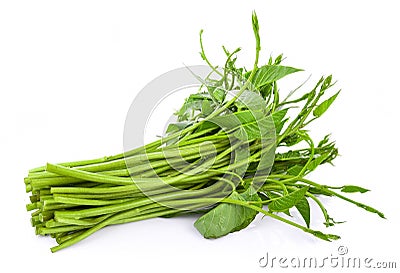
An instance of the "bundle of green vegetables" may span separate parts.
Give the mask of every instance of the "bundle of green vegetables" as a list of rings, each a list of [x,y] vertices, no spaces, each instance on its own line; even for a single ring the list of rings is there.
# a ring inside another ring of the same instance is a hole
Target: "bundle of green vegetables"
[[[313,89],[292,100],[293,91],[286,99],[281,100],[277,84],[278,80],[301,69],[281,65],[282,56],[269,60],[267,65],[258,66],[260,43],[258,20],[253,12],[252,23],[256,42],[255,61],[252,70],[236,67],[236,56],[240,49],[230,52],[223,48],[227,58],[224,66],[220,69],[212,65],[205,55],[200,33],[201,56],[214,72],[203,80],[198,93],[189,96],[176,114],[178,121],[169,125],[166,136],[144,146],[118,155],[89,160],[47,165],[30,170],[25,180],[26,191],[31,193],[27,210],[32,211],[31,222],[37,234],[54,236],[58,245],[50,249],[54,252],[75,244],[105,226],[142,220],[158,217],[170,217],[195,211],[202,214],[195,223],[197,230],[206,238],[217,238],[242,229],[249,225],[258,213],[284,222],[324,240],[334,240],[341,237],[331,234],[326,234],[310,228],[310,210],[309,201],[315,202],[324,214],[326,227],[337,223],[328,214],[318,196],[335,196],[384,217],[380,211],[346,197],[341,193],[366,192],[364,188],[351,185],[339,186],[327,186],[310,180],[305,177],[320,165],[332,162],[339,153],[328,135],[317,143],[309,136],[308,125],[323,115],[338,96],[339,91],[322,100],[334,84],[331,76],[320,78]],[[292,209],[297,209],[304,220],[305,226],[293,221],[288,217]],[[290,117],[288,110],[294,108],[300,109],[295,116]]]

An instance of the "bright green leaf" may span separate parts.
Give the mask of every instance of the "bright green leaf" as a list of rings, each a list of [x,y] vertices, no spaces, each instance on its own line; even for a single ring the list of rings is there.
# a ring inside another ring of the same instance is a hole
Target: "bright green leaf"
[[[249,109],[253,111],[263,111],[266,107],[266,102],[257,92],[246,90],[236,99],[235,104],[239,109]],[[225,101],[228,101],[238,94],[239,90],[233,90],[228,92],[226,98],[225,96]]]
[[[204,117],[205,115],[205,117],[212,113],[214,110],[214,108],[212,106],[212,102],[209,100],[203,100],[202,103],[202,113]]]
[[[294,151],[290,150],[284,153],[277,153],[275,157],[275,160],[279,160],[281,161],[286,160],[301,159],[301,153],[298,151]]]
[[[238,231],[248,226],[257,214],[257,211],[238,205],[226,203],[221,203],[219,205],[200,217],[194,224],[197,230],[206,238],[218,238],[226,235],[232,232]],[[254,189],[250,188],[245,192],[240,194],[235,191],[229,196],[230,199],[244,201],[261,201]]]
[[[268,133],[273,131],[274,127],[272,123],[272,119],[261,112],[255,111],[246,110],[221,116],[217,116],[209,120],[211,122],[216,124],[220,127],[228,131],[235,131],[234,134],[235,137],[242,140],[248,140],[259,139],[267,135]]]
[[[291,208],[297,204],[305,195],[308,189],[308,187],[304,187],[300,189],[299,189],[281,197],[271,202],[268,206],[269,210],[274,211],[281,212]]]
[[[310,233],[312,234],[318,238],[319,238],[326,241],[337,240],[341,238],[340,236],[333,234],[325,234],[320,231],[315,231],[315,230]]]
[[[287,172],[287,174],[291,175],[296,176],[302,171],[303,167],[304,166],[299,165],[295,165],[291,167],[290,167]]]
[[[167,128],[166,131],[166,133],[170,133],[169,134],[177,132],[182,130],[188,126],[192,124],[192,122],[177,122],[173,123],[170,123]]]
[[[308,201],[306,197],[304,197],[300,199],[300,200],[295,206],[301,215],[305,222],[308,228],[310,227],[310,207]]]
[[[320,164],[328,158],[330,154],[328,153],[321,155],[315,158],[307,165],[307,169],[310,171],[314,171]]]
[[[296,68],[278,65],[266,65],[259,68],[258,68],[252,81],[252,83],[257,89],[267,84],[271,83],[280,79],[288,75],[302,70]]]
[[[293,146],[299,143],[304,140],[304,136],[303,135],[296,132],[286,137],[283,141],[288,147]],[[300,130],[299,132],[301,132]]]
[[[244,208],[247,214],[248,214],[246,218],[244,220],[242,224],[234,228],[231,232],[238,231],[247,227],[254,219],[258,213],[257,211],[248,208]],[[258,195],[256,191],[251,187],[249,187],[246,191],[239,195],[244,198],[243,199],[247,201],[257,201],[257,202],[261,201],[261,199]],[[255,206],[262,207],[262,206],[261,202],[260,204],[254,204]]]
[[[274,123],[276,134],[279,134],[282,129],[284,125],[287,121],[289,119],[284,119],[285,115],[286,116],[288,109],[284,109],[277,111],[273,113],[272,114],[272,118]]]
[[[349,193],[353,193],[357,192],[364,193],[370,190],[357,186],[351,185],[346,185],[342,187],[341,190],[343,192]]]
[[[339,90],[338,92],[331,97],[326,100],[320,104],[314,109],[313,114],[316,117],[320,117],[330,106],[333,103],[340,92]]]
[[[319,142],[317,147],[321,147],[328,143],[329,141],[330,134],[327,135]]]

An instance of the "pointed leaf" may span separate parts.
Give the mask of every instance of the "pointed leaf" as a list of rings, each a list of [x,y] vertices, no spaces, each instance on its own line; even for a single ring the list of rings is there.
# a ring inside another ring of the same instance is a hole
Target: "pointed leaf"
[[[264,99],[258,93],[253,91],[246,90],[236,99],[235,104],[239,109],[243,109],[244,108],[249,109],[253,111],[263,111],[266,107],[266,103]],[[233,98],[238,94],[239,90],[232,90],[227,93],[227,94],[225,98],[225,103]]]
[[[252,83],[257,89],[267,84],[271,83],[280,79],[288,75],[302,70],[296,68],[278,65],[266,65],[259,68],[258,68],[252,81]]]
[[[283,141],[288,147],[293,146],[304,140],[304,136],[300,134],[296,133],[294,133],[286,137]]]
[[[313,114],[316,117],[320,117],[330,106],[333,103],[340,92],[339,90],[338,92],[331,97],[326,100],[320,104],[314,109]]]
[[[356,205],[366,210],[366,211],[370,211],[369,212],[378,214],[380,217],[386,219],[383,213],[372,207],[368,206],[364,204],[359,203]]]
[[[302,171],[303,167],[304,166],[299,165],[295,165],[291,167],[287,170],[287,174],[291,175],[296,176]]]
[[[289,209],[282,211],[283,213],[291,217],[293,216],[291,215]]]
[[[193,117],[194,113],[203,112],[202,108],[204,101],[211,101],[211,98],[209,94],[205,93],[196,93],[198,94],[193,94],[188,97],[180,109],[175,115],[177,115],[179,121],[191,120]]]
[[[232,232],[238,231],[248,226],[257,214],[257,211],[238,205],[225,203],[224,203],[219,204],[219,205],[200,217],[194,224],[197,230],[206,238],[218,238],[226,235]],[[240,194],[235,191],[228,197],[231,199],[245,201],[261,201],[254,189],[250,188],[245,193]]]
[[[238,115],[242,123],[237,129],[234,134],[235,137],[242,140],[251,140],[265,138],[268,132],[273,132],[274,127],[272,122],[270,118],[266,116],[259,118],[250,117],[249,115]]]
[[[177,122],[173,123],[170,123],[167,128],[166,131],[166,133],[174,133],[182,130],[188,126],[192,124],[192,122]]]
[[[203,100],[202,103],[202,115],[205,117],[209,115],[213,112],[214,108],[213,109],[212,102],[209,100]]]
[[[321,147],[328,143],[329,141],[330,134],[327,135],[319,142],[317,147]]]
[[[274,211],[281,212],[293,207],[294,206],[304,197],[308,189],[308,187],[304,187],[300,189],[299,189],[281,197],[271,202],[268,206],[269,210]]]
[[[303,197],[295,206],[301,215],[305,222],[308,228],[310,227],[310,207],[308,201],[306,197]]]
[[[320,164],[328,158],[330,154],[329,153],[325,153],[315,158],[307,165],[307,169],[310,171],[314,171]]]
[[[244,208],[248,215],[245,219],[242,224],[234,228],[231,232],[238,231],[247,227],[254,219],[258,213],[257,211],[248,208]],[[258,195],[256,191],[251,187],[249,187],[246,191],[239,195],[244,198],[243,199],[247,201],[261,201],[261,199]],[[261,208],[263,204],[259,203],[261,204],[253,204]]]
[[[275,160],[279,160],[281,161],[286,160],[301,159],[301,153],[298,151],[294,151],[290,150],[284,153],[277,153],[275,157]]]
[[[269,83],[271,84],[267,84],[258,88],[258,90],[263,98],[265,99],[268,98],[271,93],[273,89],[273,83]]]
[[[239,112],[229,114],[221,116],[217,116],[209,120],[211,122],[216,124],[220,127],[226,130],[231,130],[235,131],[234,136],[242,140],[248,140],[259,139],[267,135],[268,132],[272,132],[274,128],[272,124],[272,119],[261,112],[257,111],[244,110]]]
[[[340,236],[333,234],[325,234],[320,231],[315,231],[315,230],[310,233],[312,234],[318,238],[322,239],[323,240],[331,242],[331,240],[337,240],[341,238]]]
[[[226,91],[220,88],[216,88],[212,94],[215,99],[219,102],[222,103],[226,95]]]
[[[359,192],[360,193],[364,193],[370,190],[357,186],[351,185],[346,185],[344,186],[343,186],[341,190],[342,192],[351,193]]]
[[[276,134],[279,134],[282,129],[284,125],[288,119],[284,119],[285,115],[286,116],[288,109],[284,109],[277,111],[272,114],[272,118],[275,126]]]

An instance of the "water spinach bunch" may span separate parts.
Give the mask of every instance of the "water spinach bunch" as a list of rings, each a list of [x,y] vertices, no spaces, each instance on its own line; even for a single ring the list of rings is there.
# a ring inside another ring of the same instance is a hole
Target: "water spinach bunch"
[[[312,88],[295,97],[300,91],[290,93],[285,99],[281,99],[278,80],[302,70],[282,65],[282,55],[269,59],[266,65],[259,65],[260,41],[257,15],[252,13],[252,23],[255,40],[255,60],[251,69],[235,66],[239,48],[230,52],[223,46],[226,62],[222,67],[213,66],[205,54],[200,32],[201,57],[211,69],[210,75],[200,80],[201,86],[198,92],[189,96],[176,114],[177,121],[169,124],[165,136],[149,144],[117,155],[87,160],[47,165],[30,170],[25,180],[26,191],[30,193],[30,201],[26,209],[31,212],[31,223],[38,235],[48,235],[55,238],[57,245],[50,249],[54,252],[77,243],[102,228],[111,225],[137,221],[158,217],[170,217],[193,212],[201,215],[193,225],[206,238],[217,238],[247,227],[259,213],[285,223],[327,241],[335,240],[341,237],[310,228],[310,202],[315,202],[322,212],[327,227],[338,223],[328,213],[319,197],[324,196],[336,197],[383,217],[378,210],[349,198],[345,194],[356,192],[364,193],[369,190],[353,185],[331,186],[318,183],[306,177],[320,165],[331,164],[338,154],[335,143],[329,139],[329,135],[317,141],[311,137],[309,127],[312,122],[322,116],[336,99],[340,91],[327,95],[334,88],[333,76],[321,77]],[[290,217],[295,209],[303,217],[303,223],[294,222]],[[297,109],[296,114],[291,114],[293,109]]]

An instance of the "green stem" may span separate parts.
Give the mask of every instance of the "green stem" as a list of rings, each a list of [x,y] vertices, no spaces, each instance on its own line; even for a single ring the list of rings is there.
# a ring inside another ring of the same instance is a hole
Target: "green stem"
[[[303,182],[310,185],[327,194],[335,196],[341,199],[351,203],[370,212],[378,214],[381,218],[385,218],[384,214],[376,209],[364,204],[351,199],[332,190],[325,186],[312,181],[301,177],[286,175],[273,175],[273,177],[288,178],[284,181],[298,181]]]
[[[210,68],[212,68],[213,71],[219,75],[222,76],[222,73],[217,70],[216,67],[213,66],[210,62],[206,56],[204,49],[202,37],[203,31],[202,29],[200,32],[199,39],[200,39],[201,55],[204,61],[206,61],[206,62]]]

